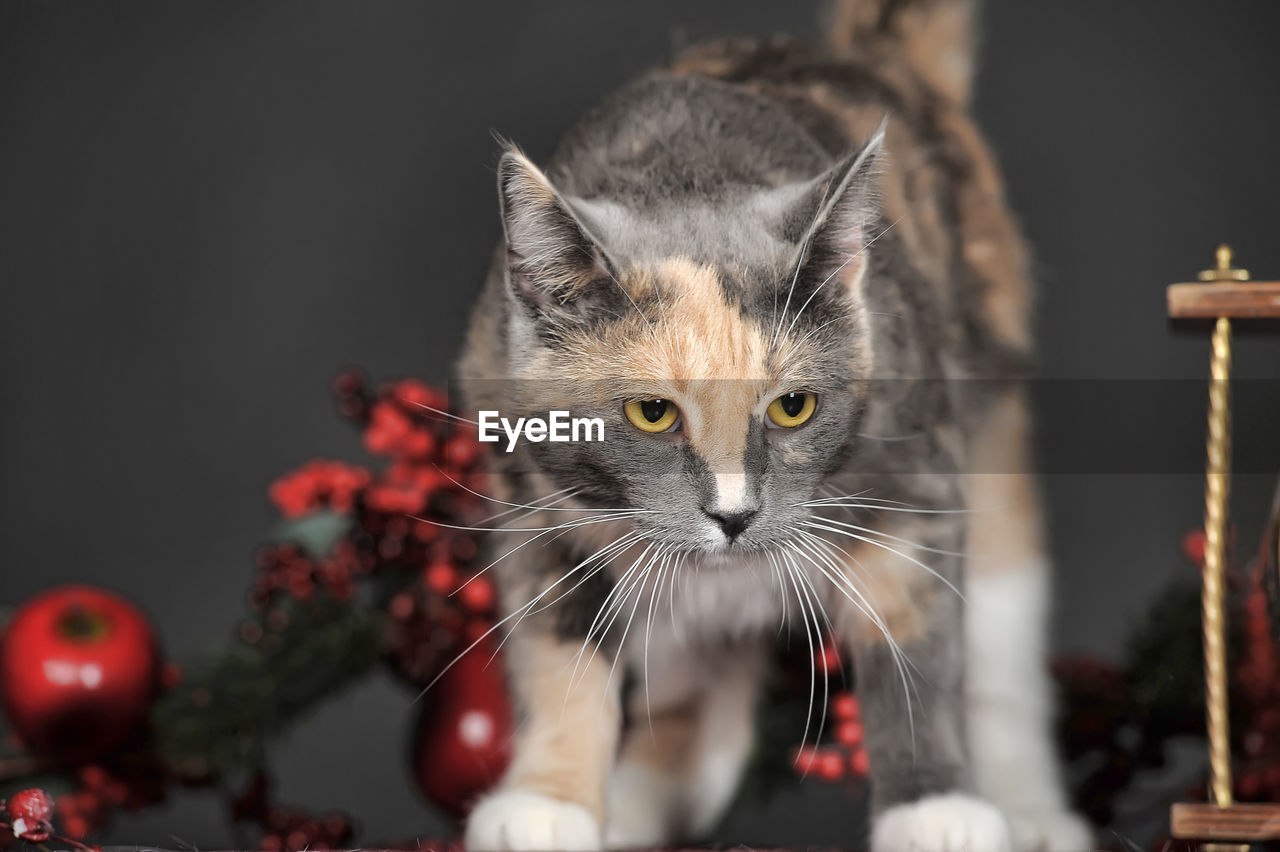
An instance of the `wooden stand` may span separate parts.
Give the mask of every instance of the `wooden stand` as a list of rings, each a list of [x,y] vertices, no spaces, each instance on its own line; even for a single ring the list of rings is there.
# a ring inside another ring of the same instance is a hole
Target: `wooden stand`
[[[1206,450],[1205,527],[1206,542],[1202,597],[1202,620],[1206,690],[1206,714],[1210,764],[1210,804],[1174,804],[1171,815],[1171,832],[1175,838],[1204,841],[1204,851],[1248,850],[1250,842],[1280,840],[1280,803],[1234,804],[1231,772],[1224,592],[1224,559],[1230,475],[1230,414],[1231,318],[1280,318],[1280,282],[1250,282],[1248,271],[1233,267],[1231,249],[1223,244],[1216,252],[1216,268],[1199,273],[1200,282],[1170,285],[1167,295],[1170,319],[1216,319],[1213,333]]]

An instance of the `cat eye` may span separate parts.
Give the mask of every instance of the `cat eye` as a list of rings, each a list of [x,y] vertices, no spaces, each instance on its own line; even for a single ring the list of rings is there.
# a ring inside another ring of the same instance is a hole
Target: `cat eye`
[[[809,420],[816,409],[817,395],[807,392],[792,392],[779,397],[772,402],[767,409],[766,416],[769,425],[781,428],[794,428],[801,425]]]
[[[623,408],[629,421],[640,430],[650,433],[659,433],[671,431],[679,424],[679,408],[672,402],[666,399],[654,398],[628,401]]]

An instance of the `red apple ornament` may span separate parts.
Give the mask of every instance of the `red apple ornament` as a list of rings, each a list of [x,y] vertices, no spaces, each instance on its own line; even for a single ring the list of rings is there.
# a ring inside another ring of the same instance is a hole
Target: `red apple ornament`
[[[464,816],[480,794],[494,786],[505,770],[510,758],[512,716],[501,656],[494,657],[494,645],[486,639],[468,652],[431,687],[424,697],[412,751],[414,773],[420,788],[429,800],[457,818]]]
[[[132,735],[144,719],[156,693],[158,678],[158,653],[153,631],[144,616],[132,605],[116,595],[88,586],[70,586],[47,591],[26,602],[16,611],[0,639],[0,698],[14,731],[31,748],[67,761],[82,761],[103,753]]]

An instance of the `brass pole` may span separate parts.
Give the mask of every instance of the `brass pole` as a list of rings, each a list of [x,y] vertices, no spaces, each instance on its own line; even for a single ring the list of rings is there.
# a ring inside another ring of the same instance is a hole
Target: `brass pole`
[[[1219,317],[1213,334],[1206,447],[1207,454],[1204,523],[1206,543],[1202,596],[1202,614],[1206,688],[1207,733],[1209,743],[1212,797],[1218,807],[1227,807],[1233,802],[1230,744],[1224,597],[1225,554],[1230,476],[1230,408],[1231,326],[1229,318]],[[1231,251],[1225,244],[1217,250],[1217,268],[1201,275],[1205,280],[1239,280],[1243,271],[1231,269]]]
[[[1205,521],[1206,544],[1202,596],[1202,616],[1204,636],[1207,724],[1210,756],[1211,788],[1214,800],[1220,808],[1232,804],[1232,782],[1230,756],[1224,611],[1225,536],[1229,487],[1230,443],[1229,377],[1231,358],[1231,321],[1224,317],[1218,319],[1213,333],[1207,440],[1207,471],[1205,495]]]

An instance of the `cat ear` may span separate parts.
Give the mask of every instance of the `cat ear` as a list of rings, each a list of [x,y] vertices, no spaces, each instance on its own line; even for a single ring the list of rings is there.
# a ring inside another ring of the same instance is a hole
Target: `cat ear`
[[[883,154],[885,125],[883,121],[870,139],[861,149],[845,158],[825,174],[814,181],[792,209],[791,223],[808,222],[803,231],[793,225],[793,236],[799,232],[799,254],[795,267],[812,288],[828,288],[830,283],[840,282],[845,290],[853,289],[861,279],[867,265],[866,250],[876,235],[868,233],[880,214],[876,183]]]
[[[600,283],[616,276],[612,265],[604,251],[540,169],[519,151],[509,150],[503,154],[498,167],[498,186],[507,252],[507,276],[512,294],[535,311],[567,314],[586,307],[582,302],[603,291]]]

